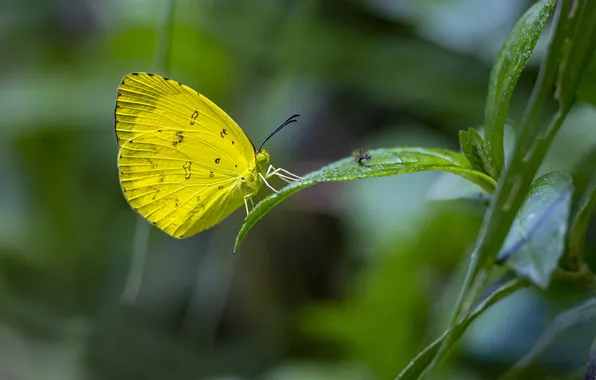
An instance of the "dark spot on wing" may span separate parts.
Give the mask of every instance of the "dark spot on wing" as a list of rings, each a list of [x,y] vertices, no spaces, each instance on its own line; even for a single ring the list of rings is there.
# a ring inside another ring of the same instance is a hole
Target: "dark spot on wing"
[[[212,178],[214,177],[214,172],[212,171],[210,171],[209,177]]]
[[[217,164],[220,162],[220,158],[216,158],[215,161],[216,165]]]
[[[218,186],[218,189],[222,190],[223,188],[223,186]]]
[[[197,118],[198,118],[199,114],[198,110],[195,110],[191,116],[191,118],[190,125],[194,125]]]
[[[184,140],[184,135],[183,131],[176,131],[175,134],[176,140],[172,142],[172,145],[175,147],[177,147],[178,144],[183,142]]]
[[[189,179],[191,176],[191,166],[192,162],[190,161],[186,161],[186,163],[182,166],[185,171],[185,179]]]

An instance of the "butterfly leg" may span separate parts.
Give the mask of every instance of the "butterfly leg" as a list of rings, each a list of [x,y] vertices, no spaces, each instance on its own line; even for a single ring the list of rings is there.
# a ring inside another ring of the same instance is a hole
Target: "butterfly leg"
[[[265,176],[263,176],[259,171],[259,174],[263,180],[266,185],[272,190],[277,193],[279,193],[279,191],[278,191],[269,184],[266,179]]]
[[[291,183],[296,180],[294,179],[289,179],[288,177],[281,175],[280,175],[277,173],[274,174],[276,175],[281,179],[288,183]]]
[[[302,177],[296,175],[284,169],[280,168],[276,169],[271,165],[270,165],[267,171],[266,176],[268,178],[274,175],[276,175],[286,182],[290,183],[294,181],[302,179]]]
[[[282,175],[288,178],[292,178],[296,180],[302,179],[303,178],[290,172],[282,168],[280,168],[276,169],[273,165],[269,165],[269,167],[267,171],[266,176],[269,177],[273,175],[277,175],[280,176],[279,172],[284,173],[286,173]]]
[[[251,198],[253,194],[248,194],[244,196],[244,201],[246,209],[247,215],[249,214],[249,210],[248,205],[247,198],[250,199],[252,205],[252,198]]]

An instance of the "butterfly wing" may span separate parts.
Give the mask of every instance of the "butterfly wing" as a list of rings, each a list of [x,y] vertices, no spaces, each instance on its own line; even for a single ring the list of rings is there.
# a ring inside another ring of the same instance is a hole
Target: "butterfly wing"
[[[118,161],[122,189],[129,203],[138,213],[169,234],[178,238],[186,237],[216,225],[245,201],[239,183],[241,176],[256,166],[253,145],[236,123],[224,112],[206,98],[188,87],[171,80],[155,75],[143,73],[132,73],[124,78],[119,88],[115,114],[115,129],[120,149]]]

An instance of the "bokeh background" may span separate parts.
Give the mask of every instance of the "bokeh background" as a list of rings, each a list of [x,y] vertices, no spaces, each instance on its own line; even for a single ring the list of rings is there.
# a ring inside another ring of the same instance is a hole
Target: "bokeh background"
[[[275,164],[301,175],[350,154],[352,149],[418,145],[458,149],[458,130],[482,125],[489,71],[505,38],[532,0],[348,0],[344,1],[288,0],[178,0],[174,9],[168,73],[159,72],[155,55],[169,0],[0,0],[0,379],[50,380],[156,379],[393,379],[416,353],[442,333],[451,311],[469,251],[474,242],[486,205],[475,200],[441,200],[453,185],[453,177],[435,172],[313,186],[287,199],[255,226],[236,255],[231,250],[244,216],[243,208],[209,231],[179,242],[155,228],[146,228],[121,195],[116,164],[117,148],[113,127],[116,90],[123,76],[132,71],[156,72],[193,87],[217,103],[235,119],[256,144],[294,112],[303,116],[266,144]],[[441,369],[438,379],[493,379],[526,353],[558,312],[581,301],[583,294],[571,286],[555,283],[547,293],[527,289],[494,307],[473,324]],[[596,111],[584,104],[573,110],[541,171],[569,168],[596,144]],[[582,326],[561,337],[532,370],[536,378],[571,372],[584,364],[596,326]],[[515,92],[510,115],[515,122],[531,89],[544,48],[542,39]]]

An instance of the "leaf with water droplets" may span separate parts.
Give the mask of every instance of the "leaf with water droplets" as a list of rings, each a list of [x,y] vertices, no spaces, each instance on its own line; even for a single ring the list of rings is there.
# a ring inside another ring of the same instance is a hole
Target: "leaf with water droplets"
[[[293,182],[279,191],[268,196],[259,202],[246,218],[237,237],[234,252],[238,249],[248,231],[271,209],[292,194],[304,188],[323,182],[332,182],[356,180],[360,179],[426,171],[445,171],[461,176],[477,184],[490,193],[494,190],[495,181],[484,173],[472,169],[469,162],[463,154],[445,149],[413,147],[403,147],[399,148],[370,150],[371,160],[358,162],[351,156],[332,163],[318,170],[305,175],[301,180]]]
[[[490,76],[487,100],[485,111],[485,134],[487,147],[493,158],[496,174],[500,173],[504,163],[503,139],[504,127],[507,118],[509,103],[515,86],[525,66],[531,55],[556,2],[555,0],[540,0],[528,9],[515,26],[501,50]]]
[[[533,184],[527,197],[519,211],[497,259],[498,262],[505,262],[519,275],[527,278],[539,287],[546,289],[550,282],[552,272],[556,269],[565,248],[565,240],[568,227],[573,188],[571,176],[564,171],[555,171],[538,178]]]

